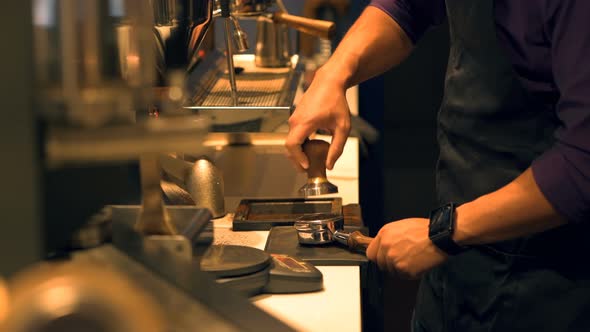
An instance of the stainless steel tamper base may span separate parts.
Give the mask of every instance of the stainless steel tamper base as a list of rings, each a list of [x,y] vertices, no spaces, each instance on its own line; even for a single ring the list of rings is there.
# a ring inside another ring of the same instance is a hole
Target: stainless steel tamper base
[[[307,183],[300,188],[299,191],[304,197],[315,196],[323,195],[328,194],[338,193],[338,187],[330,182],[325,178],[319,177],[316,177],[308,179]]]

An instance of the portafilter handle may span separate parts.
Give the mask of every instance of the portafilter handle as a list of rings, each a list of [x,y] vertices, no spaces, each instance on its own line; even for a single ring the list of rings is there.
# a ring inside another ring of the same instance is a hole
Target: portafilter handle
[[[272,18],[275,23],[282,23],[286,24],[290,27],[307,34],[321,38],[327,39],[331,39],[334,35],[336,31],[335,24],[334,22],[303,17],[292,15],[282,12],[275,12]]]
[[[364,252],[368,247],[374,238],[363,235],[360,231],[356,231],[349,233],[338,230],[333,234],[333,238],[338,242],[342,244],[347,246],[351,250],[356,251],[360,251]]]

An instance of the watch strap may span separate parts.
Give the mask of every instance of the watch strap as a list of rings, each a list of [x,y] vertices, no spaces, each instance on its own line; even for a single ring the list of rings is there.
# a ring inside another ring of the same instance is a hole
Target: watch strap
[[[429,237],[435,246],[449,255],[456,255],[466,250],[468,248],[458,245],[452,238],[455,228],[455,214],[456,204],[450,203],[433,210],[430,215]]]
[[[456,255],[466,250],[468,248],[458,245],[452,238],[452,233],[447,236],[442,234],[437,235],[429,237],[434,244],[434,245],[449,255]]]

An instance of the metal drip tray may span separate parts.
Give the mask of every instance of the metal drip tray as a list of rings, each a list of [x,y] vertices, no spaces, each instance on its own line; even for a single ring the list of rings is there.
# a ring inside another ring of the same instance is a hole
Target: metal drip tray
[[[259,68],[254,65],[254,54],[234,55],[234,62],[237,69],[236,81],[239,106],[232,106],[231,91],[227,72],[225,59],[221,53],[214,53],[209,56],[190,74],[188,90],[192,92],[189,104],[185,105],[185,109],[189,109],[201,115],[209,116],[213,125],[212,132],[274,132],[280,126],[286,123],[293,109],[293,104],[303,72],[303,67],[299,62],[298,56],[292,56],[292,66],[283,68]]]
[[[289,70],[282,69],[274,73],[266,73],[252,72],[242,73],[236,76],[236,81],[238,92],[239,103],[244,106],[265,107],[280,106],[285,84],[288,80]],[[204,107],[231,105],[231,91],[228,76],[225,72],[221,77],[218,78],[208,93],[204,93],[195,97],[194,102]]]

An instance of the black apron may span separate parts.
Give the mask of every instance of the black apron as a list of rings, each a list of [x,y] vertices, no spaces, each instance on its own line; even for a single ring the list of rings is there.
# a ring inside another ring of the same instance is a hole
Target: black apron
[[[437,189],[440,204],[451,202],[464,203],[496,190],[509,183],[531,165],[532,161],[550,147],[554,141],[553,134],[559,124],[555,114],[531,98],[521,85],[497,40],[493,0],[446,0],[451,39],[451,46],[445,86],[445,95],[440,109],[438,135],[440,154],[437,170]],[[476,247],[449,260],[424,276],[419,289],[414,324],[414,331],[590,331],[590,258],[590,247],[586,239],[590,234],[587,226],[568,225],[548,232],[516,240]]]

